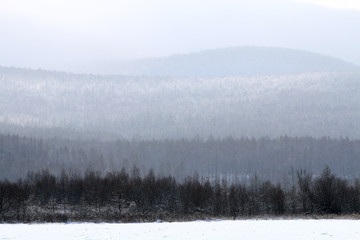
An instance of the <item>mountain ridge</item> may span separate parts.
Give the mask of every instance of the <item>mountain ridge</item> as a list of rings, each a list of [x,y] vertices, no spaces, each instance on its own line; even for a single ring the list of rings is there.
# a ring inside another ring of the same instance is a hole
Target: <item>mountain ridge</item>
[[[172,55],[163,57],[136,59],[127,61],[110,61],[89,67],[96,74],[114,74],[129,75],[152,76],[183,77],[223,77],[264,75],[293,74],[308,72],[325,72],[354,71],[359,70],[359,66],[349,62],[334,57],[308,51],[286,48],[245,46],[247,47],[233,47],[218,49],[213,49],[190,53]],[[90,70],[82,70],[85,72]]]
[[[244,47],[232,47],[217,49],[204,50],[197,52],[170,55],[170,56],[137,59],[122,61],[110,61],[78,67],[66,71],[62,70],[39,68],[27,68],[15,66],[0,66],[0,72],[18,72],[35,74],[49,74],[70,75],[74,77],[84,76],[137,77],[149,76],[156,77],[226,77],[249,76],[277,75],[307,73],[326,72],[355,72],[360,71],[360,66],[350,62],[334,57],[303,50],[277,47],[261,47],[248,46]]]

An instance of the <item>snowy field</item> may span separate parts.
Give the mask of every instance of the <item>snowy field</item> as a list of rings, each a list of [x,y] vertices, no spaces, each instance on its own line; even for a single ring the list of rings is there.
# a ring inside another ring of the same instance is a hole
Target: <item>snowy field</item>
[[[307,240],[315,239],[360,240],[360,220],[239,220],[237,221],[204,221],[173,223],[155,223],[105,224],[81,223],[59,224],[0,224],[0,240],[13,240],[17,239],[36,240],[73,240],[85,239],[89,240],[102,239],[108,240],[113,239],[139,240],[179,239],[194,240],[209,239],[245,239],[249,240],[258,239],[264,240],[275,239],[294,240],[298,239]]]

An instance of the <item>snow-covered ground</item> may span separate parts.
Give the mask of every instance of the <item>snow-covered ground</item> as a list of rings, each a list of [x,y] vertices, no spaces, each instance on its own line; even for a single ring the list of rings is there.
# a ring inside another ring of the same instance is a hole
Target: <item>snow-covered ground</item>
[[[360,240],[360,220],[239,220],[237,221],[204,221],[173,223],[147,223],[113,224],[74,223],[66,224],[0,224],[0,240],[13,240],[17,239],[36,240],[40,240],[99,239],[109,239],[143,240],[147,239],[151,240],[168,239],[184,239],[188,240],[193,239],[197,240],[206,239],[245,239],[249,240],[256,239],[297,240],[295,239],[309,240],[313,239],[320,240],[324,239],[355,240]]]

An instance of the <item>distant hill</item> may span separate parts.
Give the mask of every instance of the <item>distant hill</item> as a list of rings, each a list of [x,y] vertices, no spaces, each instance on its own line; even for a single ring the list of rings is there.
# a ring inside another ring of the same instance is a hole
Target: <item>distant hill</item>
[[[287,74],[317,72],[326,72],[353,71],[357,66],[339,59],[323,55],[305,51],[282,48],[258,47],[238,47],[234,48],[229,48],[213,50],[209,50],[200,52],[159,58],[152,58],[136,60],[124,62],[109,62],[95,65],[83,70],[89,72],[104,74],[117,74],[134,75],[157,76],[190,77],[217,77],[240,76]]]

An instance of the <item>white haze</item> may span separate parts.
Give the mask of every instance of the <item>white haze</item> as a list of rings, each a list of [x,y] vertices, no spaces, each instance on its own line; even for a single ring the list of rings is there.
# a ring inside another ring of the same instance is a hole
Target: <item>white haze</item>
[[[336,57],[360,65],[360,34],[359,30],[360,16],[360,7],[358,1],[274,0],[237,1],[233,0],[175,0],[171,1],[159,0],[148,1],[144,0],[121,1],[99,0],[84,1],[56,0],[51,1],[39,0],[30,1],[22,0],[2,0],[0,10],[0,65],[75,71],[85,65],[117,60],[161,56],[235,46],[272,46],[302,49]]]

